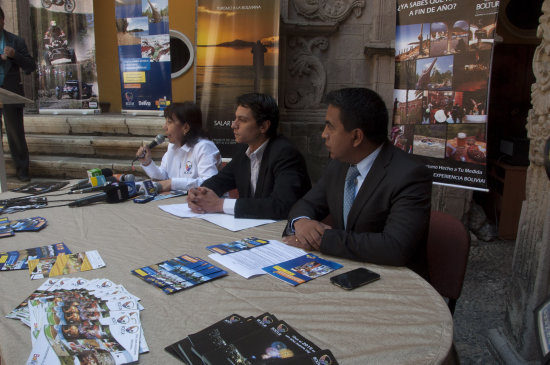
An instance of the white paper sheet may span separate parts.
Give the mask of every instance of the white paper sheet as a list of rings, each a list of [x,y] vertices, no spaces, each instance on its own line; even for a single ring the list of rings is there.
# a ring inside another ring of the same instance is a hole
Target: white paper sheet
[[[237,231],[275,222],[274,220],[264,219],[254,219],[236,218],[232,215],[220,213],[197,214],[192,212],[187,203],[183,204],[159,205],[159,208],[164,211],[173,215],[183,218],[191,218],[196,217],[210,222],[226,229],[233,231]]]
[[[216,253],[209,255],[211,259],[240,275],[248,279],[254,276],[267,274],[262,268],[299,257],[307,253],[304,250],[291,246],[285,244],[279,241],[271,240],[269,244],[254,248],[224,255]]]

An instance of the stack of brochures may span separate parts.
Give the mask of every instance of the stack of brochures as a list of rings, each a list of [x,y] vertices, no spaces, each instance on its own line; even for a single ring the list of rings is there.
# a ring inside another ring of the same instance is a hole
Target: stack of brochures
[[[192,365],[199,364],[219,365],[224,364],[294,364],[298,365],[309,364],[338,364],[331,351],[321,349],[286,323],[268,312],[256,317],[243,317],[237,314],[233,314],[196,333],[192,334],[164,349],[185,363]]]
[[[133,270],[130,272],[143,280],[159,288],[167,294],[171,294],[203,283],[221,277],[226,276],[227,272],[216,266],[200,258],[187,255],[182,255],[169,260],[152,265]]]
[[[122,285],[118,285],[107,279],[60,278],[62,279],[49,279],[17,307],[9,313],[6,317],[20,320],[31,328],[32,350],[27,363],[31,363],[38,358],[42,364],[124,364],[138,362],[139,354],[150,351],[143,335],[140,318],[140,312],[143,308],[139,302],[139,298],[129,293]]]

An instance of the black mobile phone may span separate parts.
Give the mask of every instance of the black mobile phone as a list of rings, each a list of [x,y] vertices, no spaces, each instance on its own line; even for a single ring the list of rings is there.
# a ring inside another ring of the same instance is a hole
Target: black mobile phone
[[[359,268],[331,277],[330,280],[332,283],[344,289],[350,290],[364,285],[380,279],[380,275],[377,273],[365,268]]]

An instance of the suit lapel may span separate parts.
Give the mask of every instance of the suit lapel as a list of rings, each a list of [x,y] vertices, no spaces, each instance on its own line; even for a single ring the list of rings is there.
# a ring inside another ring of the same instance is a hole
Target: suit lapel
[[[359,214],[370,198],[382,180],[385,178],[387,165],[390,163],[393,155],[393,151],[390,144],[386,142],[383,146],[379,154],[375,160],[357,195],[349,212],[347,228],[350,229],[354,224]]]

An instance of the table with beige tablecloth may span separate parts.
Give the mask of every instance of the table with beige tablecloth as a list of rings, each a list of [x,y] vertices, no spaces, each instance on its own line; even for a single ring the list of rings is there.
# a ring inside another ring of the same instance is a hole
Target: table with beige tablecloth
[[[410,269],[371,265],[320,255],[344,265],[336,274],[363,266],[380,273],[382,279],[349,292],[329,283],[330,274],[294,287],[267,274],[247,280],[231,271],[226,277],[170,295],[132,275],[129,271],[185,254],[201,257],[210,261],[207,245],[227,242],[251,236],[267,239],[280,239],[285,222],[278,222],[233,233],[201,219],[182,219],[162,211],[158,205],[185,203],[185,196],[142,204],[129,201],[117,204],[98,204],[77,208],[61,207],[27,211],[6,215],[11,219],[39,216],[47,218],[48,226],[40,232],[17,232],[16,236],[0,239],[0,250],[4,252],[63,242],[75,253],[97,249],[106,263],[106,268],[69,275],[87,278],[107,278],[126,287],[128,291],[140,298],[145,309],[141,313],[142,326],[151,352],[140,355],[139,364],[176,364],[181,363],[165,351],[165,347],[233,313],[254,317],[268,311],[285,321],[320,347],[330,349],[341,364],[435,364],[444,361],[451,346],[453,329],[452,318],[444,301],[430,285]],[[27,271],[0,272],[0,352],[2,365],[24,364],[31,351],[30,330],[22,322],[4,317],[44,281],[31,280]],[[19,195],[9,192],[0,195],[3,199]],[[68,197],[50,197],[50,205],[60,204],[51,201]]]

